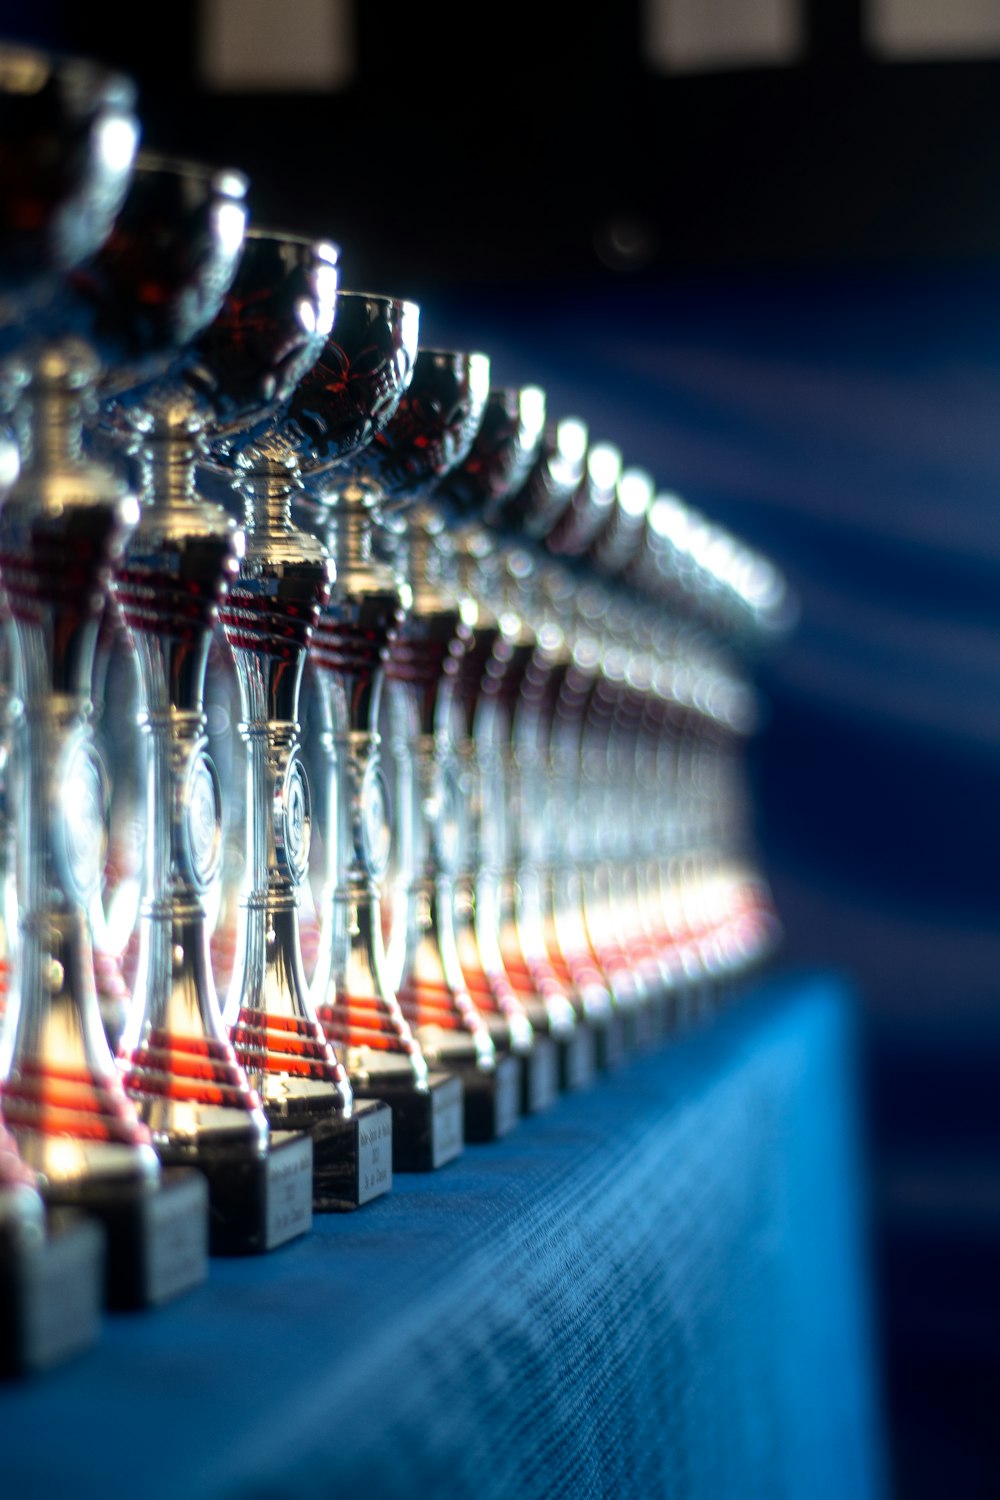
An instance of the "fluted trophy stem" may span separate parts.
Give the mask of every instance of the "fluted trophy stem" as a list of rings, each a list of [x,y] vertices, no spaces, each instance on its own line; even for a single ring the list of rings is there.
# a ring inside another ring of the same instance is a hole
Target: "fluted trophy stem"
[[[320,959],[313,980],[313,997],[328,1035],[345,1050],[351,1075],[363,1084],[403,1078],[420,1088],[427,1088],[428,1066],[400,1009],[388,972],[382,925],[381,888],[390,854],[389,799],[381,764],[381,737],[378,727],[384,680],[383,657],[398,626],[402,605],[394,577],[387,569],[373,568],[370,513],[362,503],[352,503],[349,490],[329,516],[328,541],[337,559],[338,580],[328,605],[321,613],[313,645],[313,664],[323,715],[331,786],[329,823],[335,847],[333,877],[327,888]],[[346,593],[342,579],[369,578],[373,586],[363,597]]]
[[[211,963],[207,899],[220,868],[222,807],[218,778],[209,752],[203,688],[217,607],[242,553],[242,536],[222,508],[199,499],[195,486],[195,466],[203,454],[200,417],[191,398],[167,390],[151,394],[130,419],[140,430],[138,466],[143,479],[140,521],[113,580],[114,593],[136,654],[140,689],[140,723],[146,742],[146,842],[138,960],[133,1000],[118,1049],[127,1089],[136,1102],[163,1159],[200,1161],[208,1150],[264,1156],[268,1130],[257,1096],[238,1062],[222,1023]]]
[[[90,731],[92,669],[108,571],[136,519],[135,500],[114,476],[82,461],[82,419],[97,375],[97,362],[84,344],[70,340],[47,347],[36,359],[26,400],[29,419],[22,473],[0,512],[0,572],[10,611],[17,693],[23,710],[19,751],[23,754],[22,793],[18,809],[19,973],[5,1032],[2,1066],[5,1117],[25,1158],[51,1193],[82,1191],[101,1181],[155,1184],[160,1169],[148,1135],[122,1089],[101,1020],[95,983],[89,909],[102,866],[104,789]]]
[[[299,935],[300,890],[308,872],[311,800],[300,744],[299,693],[309,639],[319,606],[329,592],[332,570],[325,548],[293,527],[289,500],[296,483],[291,462],[255,447],[245,458],[240,484],[245,504],[246,556],[221,614],[235,663],[243,718],[238,728],[246,754],[245,850],[246,876],[239,908],[235,965],[224,1017],[241,1060],[261,1096],[271,1122],[312,1124],[352,1113],[352,1092],[345,1070],[322,1032],[309,1001]]]

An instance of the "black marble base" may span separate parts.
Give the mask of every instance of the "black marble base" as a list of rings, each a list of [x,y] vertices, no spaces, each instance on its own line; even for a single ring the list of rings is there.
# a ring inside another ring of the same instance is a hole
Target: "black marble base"
[[[629,1053],[622,1014],[619,1010],[613,1009],[607,1016],[599,1021],[592,1020],[587,1023],[594,1035],[596,1064],[599,1072],[610,1073],[619,1069],[627,1062]]]
[[[536,1033],[530,1053],[522,1054],[521,1110],[525,1114],[538,1114],[554,1106],[560,1092],[558,1048],[552,1039]]]
[[[561,1036],[555,1039],[559,1064],[559,1086],[563,1092],[576,1092],[592,1087],[597,1079],[597,1055],[595,1034],[588,1023],[578,1022],[573,1031],[568,1037]]]
[[[497,1054],[495,1068],[488,1072],[472,1066],[454,1069],[462,1081],[464,1092],[464,1132],[466,1144],[482,1144],[504,1137],[515,1128],[521,1116],[521,1086],[522,1068],[520,1060],[512,1054]]]
[[[325,1121],[310,1130],[313,1147],[313,1212],[342,1212],[356,1209],[389,1191],[392,1185],[393,1159],[393,1116],[390,1106],[380,1099],[356,1099],[354,1111],[350,1117]]]
[[[404,1086],[379,1078],[372,1083],[354,1084],[355,1100],[377,1098],[388,1104],[392,1112],[392,1170],[402,1174],[437,1170],[460,1155],[464,1145],[464,1101],[462,1080],[455,1075],[444,1072],[431,1072],[427,1090],[420,1090],[408,1083]]]
[[[312,1230],[313,1145],[309,1136],[300,1132],[271,1131],[267,1153],[257,1156],[203,1148],[197,1166],[207,1180],[209,1196],[209,1249],[212,1256],[239,1256],[266,1253]]]
[[[160,1305],[188,1292],[204,1282],[208,1274],[208,1189],[202,1174],[190,1167],[165,1168],[158,1186],[109,1184],[100,1182],[65,1188],[51,1187],[46,1190],[46,1202],[52,1208],[75,1208],[97,1217],[106,1234],[105,1306],[121,1311]]]
[[[105,1283],[105,1233],[97,1218],[69,1210],[51,1210],[44,1236],[33,1225],[25,1233],[13,1214],[0,1222],[0,1378],[37,1373],[54,1367],[92,1347],[99,1335]]]
[[[631,1013],[631,1049],[641,1054],[653,1050],[665,1039],[667,1031],[667,1009],[665,987],[651,987]]]

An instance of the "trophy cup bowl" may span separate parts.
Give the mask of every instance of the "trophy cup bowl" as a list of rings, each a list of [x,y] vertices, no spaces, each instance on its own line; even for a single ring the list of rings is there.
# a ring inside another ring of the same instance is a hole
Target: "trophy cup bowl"
[[[367,471],[366,454],[393,417],[412,378],[419,331],[419,307],[403,298],[339,289],[332,328],[321,355],[298,383],[290,401],[286,430],[296,444],[309,494],[316,494],[313,480],[335,466],[361,482]],[[319,497],[328,491],[321,483]]]
[[[338,295],[340,251],[334,243],[261,228],[247,230],[237,271],[218,315],[194,342],[184,376],[192,391],[206,402],[211,415],[210,430],[211,465],[229,479],[234,475],[232,460],[240,449],[273,430],[306,373],[310,371],[325,348]]]
[[[140,130],[134,113],[137,89],[129,78],[87,59],[10,44],[0,46],[0,303],[13,298],[15,315],[57,282],[57,278],[92,254],[106,240],[129,184]],[[0,323],[11,319],[0,311]]]
[[[537,459],[545,428],[546,402],[544,391],[532,384],[518,387],[491,387],[476,438],[468,455],[435,489],[434,502],[457,525],[481,521],[492,527],[501,516],[508,497],[520,490]]]
[[[131,183],[113,227],[98,251],[69,273],[70,317],[102,357],[101,394],[105,402],[119,393],[124,400],[164,373],[176,359],[191,357],[190,346],[218,315],[244,252],[247,179],[233,170],[141,152],[136,157]]]
[[[417,350],[412,376],[391,420],[360,450],[352,467],[355,477],[368,476],[380,490],[379,512],[385,518],[397,516],[400,511],[428,496],[431,490],[466,459],[481,426],[489,391],[489,356],[422,347]]]
[[[588,426],[581,418],[570,415],[547,420],[540,452],[522,484],[504,496],[492,515],[492,524],[515,531],[534,542],[546,536],[577,492],[584,478],[589,440]]]

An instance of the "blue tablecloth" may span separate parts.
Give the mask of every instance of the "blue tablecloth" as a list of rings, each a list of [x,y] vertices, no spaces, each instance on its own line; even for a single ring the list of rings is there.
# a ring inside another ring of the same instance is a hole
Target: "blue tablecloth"
[[[392,1195],[354,1215],[321,1219],[311,1236],[264,1259],[213,1261],[207,1286],[159,1312],[109,1317],[100,1345],[70,1366],[0,1391],[0,1494],[7,1500],[54,1495],[82,1500],[126,1493],[148,1500],[269,1500],[361,1494],[367,1500],[423,1494],[500,1500],[590,1496],[864,1500],[884,1493],[878,1382],[872,1348],[852,989],[835,975],[775,975],[709,1026],[524,1124],[503,1143],[473,1148],[437,1176],[397,1178]]]

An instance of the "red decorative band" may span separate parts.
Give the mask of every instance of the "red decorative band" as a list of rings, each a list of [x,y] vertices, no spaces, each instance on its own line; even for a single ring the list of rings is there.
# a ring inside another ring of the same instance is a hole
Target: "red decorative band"
[[[156,1096],[204,1104],[240,1108],[250,1111],[259,1107],[261,1101],[251,1086],[231,1044],[217,1039],[180,1035],[154,1027],[141,1045],[118,1058],[126,1090],[133,1097]]]
[[[68,1135],[81,1139],[103,1140],[136,1146],[150,1142],[150,1132],[137,1118],[117,1073],[102,1076],[85,1067],[62,1066],[29,1060],[19,1064],[3,1086],[3,1113],[8,1124],[29,1129],[43,1135]]]
[[[292,1075],[339,1084],[341,1080],[341,1069],[320,1023],[243,1008],[230,1032],[231,1038],[239,1060],[249,1073],[258,1070],[275,1075]]]
[[[397,997],[403,1014],[412,1025],[437,1025],[444,1029],[461,1030],[478,1030],[482,1022],[469,994],[454,990],[442,983],[420,979],[403,982],[397,991]]]
[[[231,588],[225,603],[219,608],[219,618],[231,647],[263,653],[282,661],[293,662],[307,645],[318,616],[319,600],[298,603],[255,594],[236,586]]]

